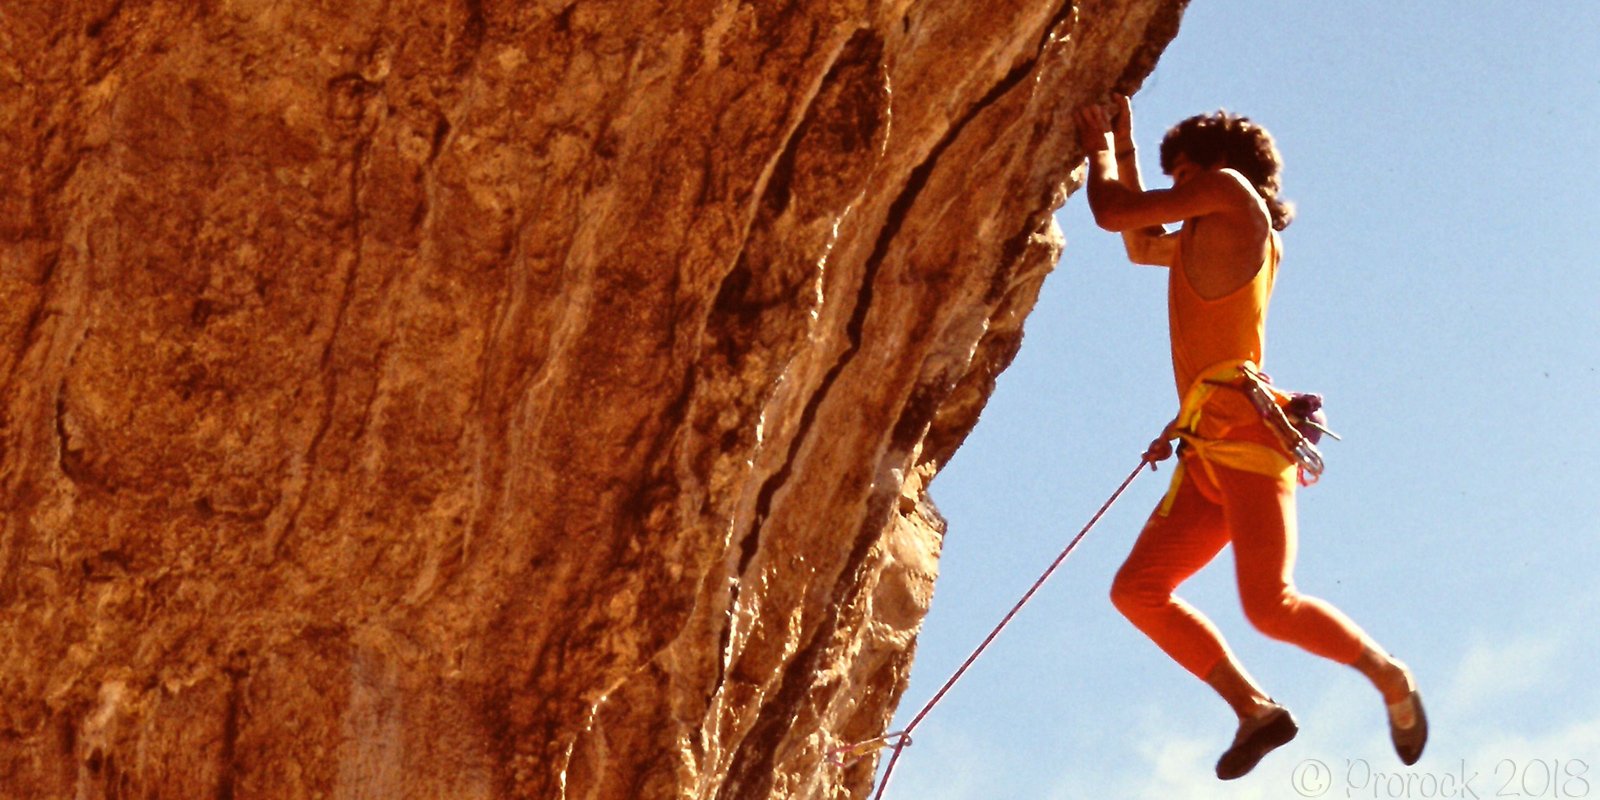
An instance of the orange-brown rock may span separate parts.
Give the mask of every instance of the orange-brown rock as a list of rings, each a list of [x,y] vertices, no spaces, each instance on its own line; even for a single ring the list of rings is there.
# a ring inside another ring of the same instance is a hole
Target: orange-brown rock
[[[825,748],[882,733],[903,688],[944,530],[925,487],[972,427],[1061,246],[1052,222],[1077,160],[1069,111],[1080,102],[1138,84],[1176,28],[1182,0],[603,2],[596,0],[10,0],[0,5],[0,645],[0,796],[7,798],[844,798],[865,792],[872,767],[824,768]]]

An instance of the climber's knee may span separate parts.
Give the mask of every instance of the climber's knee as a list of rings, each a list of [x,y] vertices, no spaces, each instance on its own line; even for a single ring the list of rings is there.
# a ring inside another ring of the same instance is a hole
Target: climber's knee
[[[1280,591],[1255,593],[1242,597],[1243,609],[1247,620],[1258,630],[1265,635],[1278,640],[1292,640],[1295,634],[1294,611],[1299,599],[1293,589],[1286,587]]]
[[[1166,605],[1170,601],[1171,588],[1160,583],[1140,576],[1137,571],[1131,570],[1124,566],[1118,573],[1113,581],[1110,592],[1111,602],[1124,616],[1135,622]]]

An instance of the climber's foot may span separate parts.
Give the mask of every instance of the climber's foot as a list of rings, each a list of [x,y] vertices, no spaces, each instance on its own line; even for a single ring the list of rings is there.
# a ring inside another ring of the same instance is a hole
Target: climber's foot
[[[1233,743],[1217,762],[1215,775],[1222,780],[1233,780],[1249,773],[1266,754],[1292,740],[1298,732],[1298,727],[1288,710],[1280,706],[1274,706],[1263,715],[1242,720]]]
[[[1405,765],[1412,765],[1419,759],[1428,739],[1428,723],[1419,692],[1413,690],[1403,699],[1397,702],[1387,704],[1391,738],[1398,756]]]

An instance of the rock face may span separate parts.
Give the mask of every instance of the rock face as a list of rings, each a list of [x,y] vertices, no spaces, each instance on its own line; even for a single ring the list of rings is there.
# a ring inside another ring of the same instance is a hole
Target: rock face
[[[925,487],[974,424],[1061,244],[1052,222],[1077,159],[1069,110],[1115,87],[1135,88],[1177,28],[1182,0],[919,2],[491,0],[10,0],[0,5],[0,504],[0,796],[7,798],[844,798],[865,793],[873,766],[825,767],[826,748],[881,734],[903,688],[945,530]]]

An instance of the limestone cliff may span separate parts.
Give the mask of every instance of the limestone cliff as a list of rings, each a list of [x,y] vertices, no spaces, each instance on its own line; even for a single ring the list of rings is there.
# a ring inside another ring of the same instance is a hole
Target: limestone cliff
[[[845,798],[865,791],[872,767],[823,768],[826,747],[882,733],[904,685],[945,530],[925,487],[973,426],[1061,244],[1052,222],[1077,159],[1069,110],[1115,86],[1135,87],[1176,29],[1182,1],[640,0],[8,0],[0,5],[0,790],[4,798]]]

